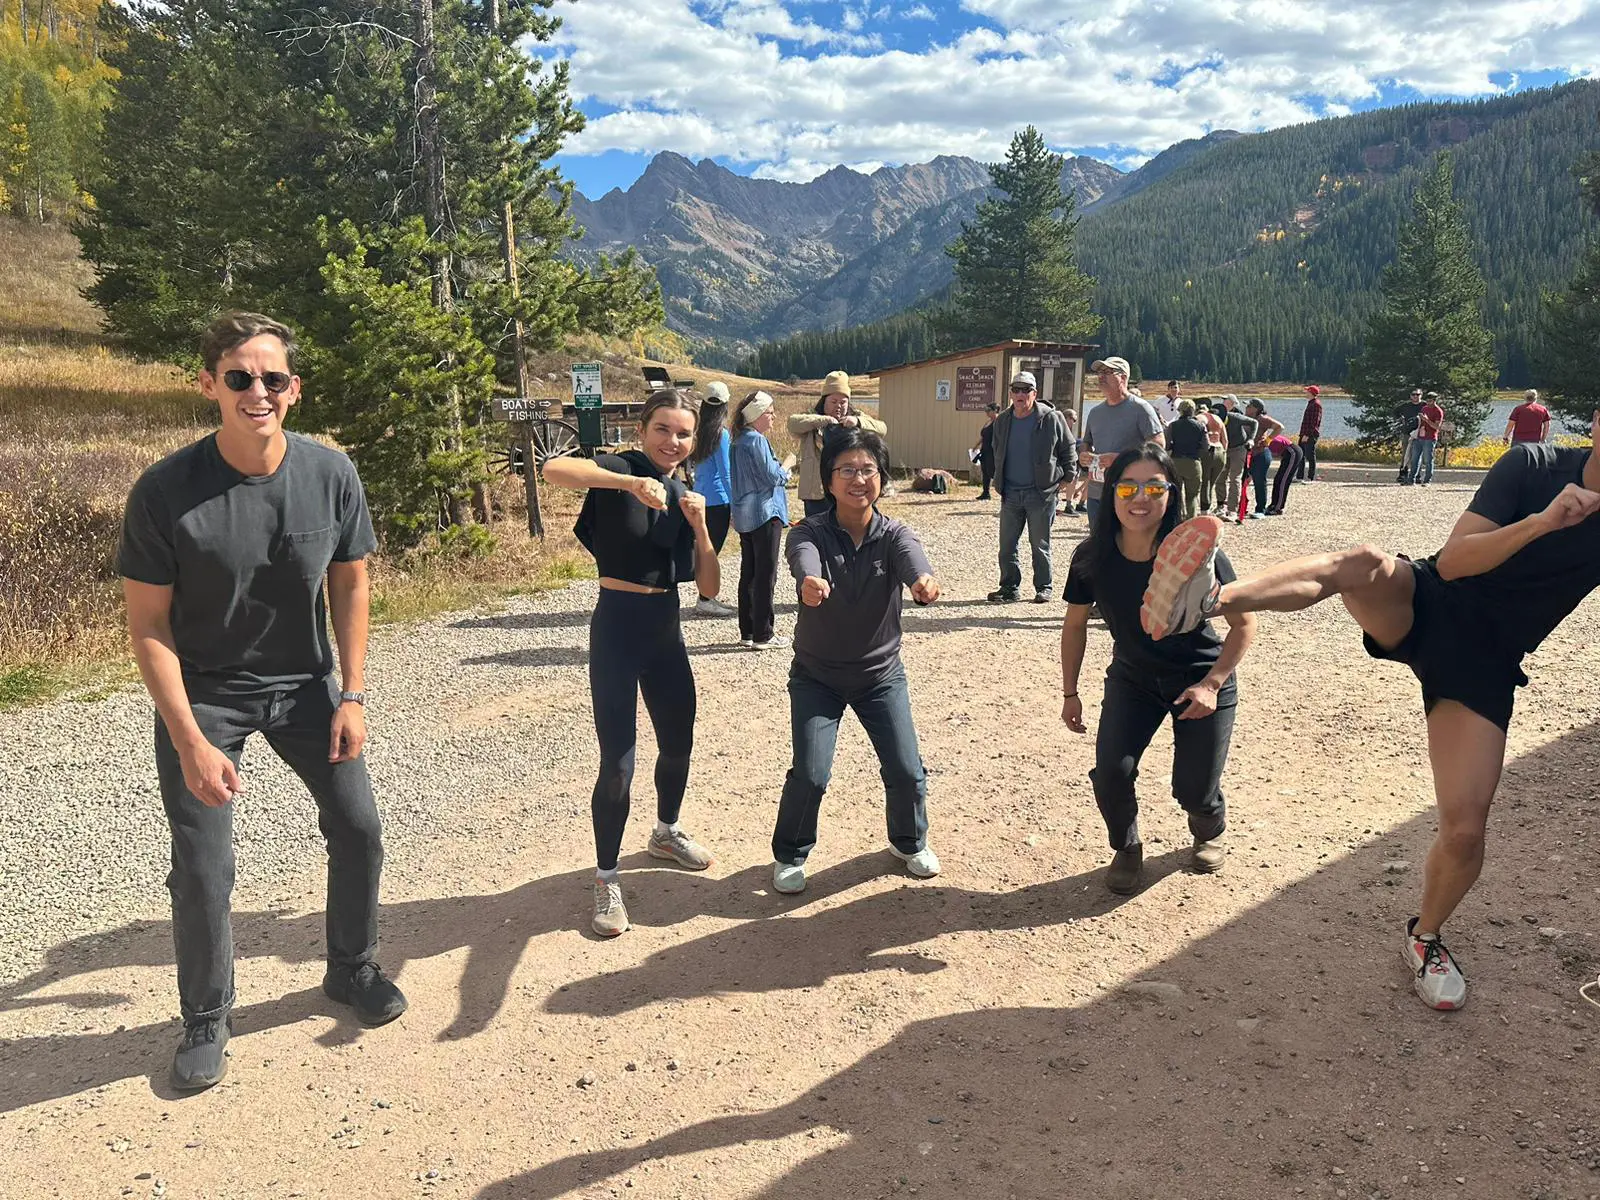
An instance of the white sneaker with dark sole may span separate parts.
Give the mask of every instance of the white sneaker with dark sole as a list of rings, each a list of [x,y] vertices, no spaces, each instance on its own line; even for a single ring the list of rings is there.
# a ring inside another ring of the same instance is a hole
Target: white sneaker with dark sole
[[[941,866],[939,860],[932,850],[926,847],[912,854],[908,854],[899,850],[891,845],[889,849],[894,856],[905,863],[908,873],[918,878],[931,878],[940,874]]]
[[[1205,620],[1219,587],[1215,571],[1215,555],[1221,536],[1221,522],[1211,517],[1199,516],[1178,526],[1162,542],[1158,550],[1140,611],[1141,626],[1151,638],[1158,641],[1170,635],[1190,633]]]
[[[766,641],[752,641],[746,644],[750,650],[763,651],[788,648],[791,643],[789,638],[782,636],[775,635]]]
[[[1435,934],[1416,935],[1415,929],[1419,918],[1413,917],[1408,922],[1403,958],[1414,977],[1414,989],[1423,1002],[1436,1010],[1451,1011],[1463,1008],[1466,998],[1466,984],[1460,969],[1439,936]]]

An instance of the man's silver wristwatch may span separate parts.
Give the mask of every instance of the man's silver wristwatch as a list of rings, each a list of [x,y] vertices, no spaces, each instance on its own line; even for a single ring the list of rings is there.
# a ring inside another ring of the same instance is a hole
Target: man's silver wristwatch
[[[352,702],[364,706],[365,702],[365,695],[364,691],[342,691],[339,698],[341,703]]]

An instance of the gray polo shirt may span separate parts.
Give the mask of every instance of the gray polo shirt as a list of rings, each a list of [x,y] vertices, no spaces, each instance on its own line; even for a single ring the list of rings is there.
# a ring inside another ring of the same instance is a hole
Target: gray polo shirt
[[[932,570],[918,536],[903,523],[875,512],[860,547],[856,547],[831,508],[825,513],[809,518],[790,528],[785,552],[795,583],[810,575],[827,580],[832,591],[820,606],[799,605],[794,641],[795,663],[804,672],[848,699],[879,683],[898,666],[901,637],[902,590]]]
[[[1139,446],[1161,432],[1163,427],[1157,414],[1148,402],[1130,395],[1119,405],[1102,403],[1089,410],[1084,421],[1084,446],[1098,455],[1114,455]],[[1099,499],[1102,485],[1094,477],[1098,472],[1091,471],[1088,493],[1089,498]]]

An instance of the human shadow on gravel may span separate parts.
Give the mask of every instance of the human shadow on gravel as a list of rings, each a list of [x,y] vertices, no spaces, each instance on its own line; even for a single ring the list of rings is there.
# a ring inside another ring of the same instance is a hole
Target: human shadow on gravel
[[[1551,830],[1591,826],[1600,798],[1599,726],[1577,731],[1515,764],[1491,821],[1486,876],[1452,921],[1451,942],[1474,988],[1465,1010],[1438,1014],[1419,1004],[1399,952],[1435,819],[1421,815],[1293,883],[1221,927],[1081,1003],[981,1009],[912,1022],[863,1058],[772,1109],[687,1120],[641,1142],[576,1153],[483,1188],[478,1200],[533,1200],[685,1185],[690,1171],[772,1170],[774,1181],[737,1190],[759,1200],[911,1194],[950,1198],[1145,1200],[1155,1197],[1406,1196],[1428,1192],[1478,1200],[1591,1195],[1600,1165],[1592,1057],[1600,1022],[1575,991],[1595,970],[1582,933],[1541,937],[1540,922],[1582,932],[1600,924],[1600,898],[1572,862],[1551,863]],[[843,907],[852,923],[815,922],[806,941],[772,941],[785,921],[761,923],[766,942],[730,944],[726,933],[674,952],[674,972],[756,970],[791,953],[835,958],[942,932],[942,923],[923,920],[902,939],[863,925],[918,920],[910,895],[902,908],[892,896]],[[972,925],[987,928],[1070,903],[1041,884],[1031,910],[1006,893],[986,898]],[[627,981],[631,996],[667,983],[665,969]],[[809,972],[772,967],[767,978],[781,987]],[[775,1028],[768,1052],[781,1072],[785,1032]],[[609,1011],[599,985],[586,989],[587,1011]],[[1399,857],[1419,867],[1397,874],[1387,864]],[[980,902],[946,900],[934,912]]]
[[[464,618],[450,623],[449,628],[466,630],[489,629],[520,630],[581,627],[589,625],[591,612],[586,609],[537,612],[508,613]]]

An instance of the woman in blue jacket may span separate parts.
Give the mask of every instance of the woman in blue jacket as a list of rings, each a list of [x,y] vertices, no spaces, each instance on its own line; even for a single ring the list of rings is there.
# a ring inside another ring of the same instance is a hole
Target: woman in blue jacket
[[[733,526],[741,538],[741,569],[738,587],[738,614],[741,646],[761,650],[787,647],[790,640],[775,635],[774,597],[782,532],[788,521],[786,486],[790,478],[789,470],[778,461],[766,436],[774,424],[773,397],[762,391],[752,391],[740,402],[734,417],[734,435],[730,457]]]
[[[725,384],[715,380],[706,386],[706,395],[699,408],[695,444],[689,460],[695,490],[705,498],[707,527],[715,551],[720,554],[725,543],[731,520],[730,437],[727,427],[729,392]],[[735,615],[736,609],[712,596],[700,594],[694,610],[700,615],[722,617]]]

